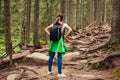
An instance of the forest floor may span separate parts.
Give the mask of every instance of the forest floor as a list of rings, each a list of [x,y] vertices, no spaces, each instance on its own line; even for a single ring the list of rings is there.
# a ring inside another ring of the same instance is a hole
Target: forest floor
[[[27,66],[22,64],[22,65],[17,66],[17,68],[22,67],[23,67],[23,69],[29,68],[30,69],[31,70],[27,70],[28,71],[24,72],[19,79],[15,79],[16,80],[118,80],[116,79],[115,79],[111,73],[111,70],[103,70],[97,71],[99,70],[82,71],[77,69],[72,68],[72,66],[66,66],[63,68],[63,72],[68,76],[65,78],[61,78],[57,77],[57,66],[53,66],[53,74],[51,75],[47,75],[47,66],[37,66],[31,65],[33,66]],[[0,80],[7,80],[5,79],[10,80],[14,80],[14,77],[15,76],[13,72],[14,72],[16,67],[11,67],[13,68],[8,67],[10,68],[6,68],[0,71],[1,75],[0,73],[0,77],[1,79]],[[33,70],[37,73],[35,73],[31,71],[29,71],[32,70]],[[29,75],[26,77],[24,76]],[[8,76],[9,74],[9,78]]]
[[[80,68],[79,61],[73,61],[67,63],[69,64],[64,64],[68,62],[64,62],[63,60],[63,66],[62,71],[68,76],[64,78],[61,78],[57,77],[57,65],[55,64],[53,64],[53,74],[49,75],[47,73],[48,68],[47,64],[37,64],[33,62],[27,61],[23,62],[22,59],[17,59],[19,60],[15,60],[14,64],[15,65],[11,67],[7,65],[9,64],[8,63],[1,66],[0,75],[0,80],[119,80],[117,79],[113,76],[112,71],[114,69],[105,69],[101,70],[91,69],[86,70],[85,68],[81,69]]]
[[[62,71],[68,76],[64,78],[61,78],[57,77],[57,68],[56,59],[54,60],[53,67],[53,74],[49,75],[47,73],[48,68],[47,63],[48,58],[47,53],[47,51],[48,45],[43,45],[41,49],[38,49],[33,51],[31,47],[29,45],[29,49],[27,46],[27,50],[31,50],[30,54],[25,55],[26,54],[21,51],[20,55],[18,52],[19,58],[17,57],[14,61],[14,65],[10,67],[7,60],[9,59],[4,60],[7,61],[5,64],[5,62],[0,64],[0,80],[120,80],[116,78],[115,78],[113,74],[113,69],[120,66],[120,46],[115,42],[110,43],[110,32],[111,30],[108,24],[92,24],[82,30],[79,30],[74,36],[70,37],[66,40],[66,44],[69,48],[68,52],[63,57],[63,64]],[[30,55],[29,57],[25,57],[28,55]],[[21,57],[21,55],[23,55],[25,56]],[[26,52],[25,46],[24,49]],[[34,54],[36,55],[31,55]]]

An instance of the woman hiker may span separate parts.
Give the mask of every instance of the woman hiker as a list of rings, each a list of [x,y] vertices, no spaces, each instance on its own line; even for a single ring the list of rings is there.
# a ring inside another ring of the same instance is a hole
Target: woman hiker
[[[69,26],[65,23],[63,21],[63,15],[61,14],[57,14],[56,18],[54,23],[49,26],[45,28],[45,32],[50,36],[50,29],[55,25],[53,24],[57,24],[61,25],[61,33],[63,34],[60,39],[56,41],[52,41],[52,39],[48,49],[49,58],[48,63],[48,74],[52,74],[52,65],[53,59],[55,55],[56,52],[57,54],[57,58],[58,72],[58,77],[66,77],[66,76],[62,71],[62,57],[65,53],[67,49],[67,48],[64,44],[64,39],[68,36],[69,36],[72,31],[73,30],[69,27],[71,26]],[[64,34],[63,35],[65,29],[67,29],[67,32]]]

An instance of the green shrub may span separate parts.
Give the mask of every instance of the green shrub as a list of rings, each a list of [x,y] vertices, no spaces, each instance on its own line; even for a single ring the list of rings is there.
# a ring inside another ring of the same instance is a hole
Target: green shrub
[[[116,67],[118,68],[113,69],[112,73],[116,78],[120,79],[120,67]]]

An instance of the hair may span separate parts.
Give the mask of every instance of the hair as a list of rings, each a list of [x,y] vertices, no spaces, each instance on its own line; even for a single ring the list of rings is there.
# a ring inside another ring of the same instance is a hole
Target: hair
[[[60,17],[60,21],[63,21],[63,14],[59,13],[58,13],[56,17]]]

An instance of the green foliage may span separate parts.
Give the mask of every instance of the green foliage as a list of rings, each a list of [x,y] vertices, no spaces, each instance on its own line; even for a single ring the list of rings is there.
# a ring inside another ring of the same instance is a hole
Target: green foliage
[[[120,67],[116,67],[118,68],[113,69],[112,73],[116,78],[120,79]]]
[[[19,37],[17,36],[12,36],[12,47],[14,48],[19,42]],[[19,47],[17,47],[13,50],[18,51],[19,49]]]
[[[119,41],[115,40],[111,40],[109,43],[109,45],[108,45],[110,49],[109,48],[110,52],[113,52],[117,50],[116,47],[117,46],[119,45]]]
[[[119,41],[117,40],[111,40],[110,43],[110,45],[115,45],[119,44]]]
[[[5,55],[5,40],[4,33],[2,27],[0,27],[0,55],[1,57],[4,53]],[[12,41],[13,47],[17,45],[19,40],[19,37],[17,33],[16,35],[12,35],[11,39],[12,37]],[[20,49],[17,47],[13,50],[18,51]],[[17,31],[16,30],[16,32],[17,32]]]
[[[2,33],[0,33],[1,34],[0,37],[0,56],[4,54],[2,53],[5,53],[5,41],[4,34]],[[12,36],[12,41],[13,47],[17,45],[18,44],[18,40],[17,36]],[[19,47],[17,47],[13,50],[18,51],[19,49]]]
[[[99,63],[94,63],[92,66],[93,69],[97,69],[99,67],[100,63],[98,62]]]
[[[4,37],[3,30],[1,26],[0,27],[0,55],[3,55],[1,54],[5,52],[5,44],[4,39],[5,41]]]
[[[42,44],[46,44],[46,41],[44,40],[40,40],[41,45]],[[47,39],[47,43],[50,43],[49,39],[48,41]]]

